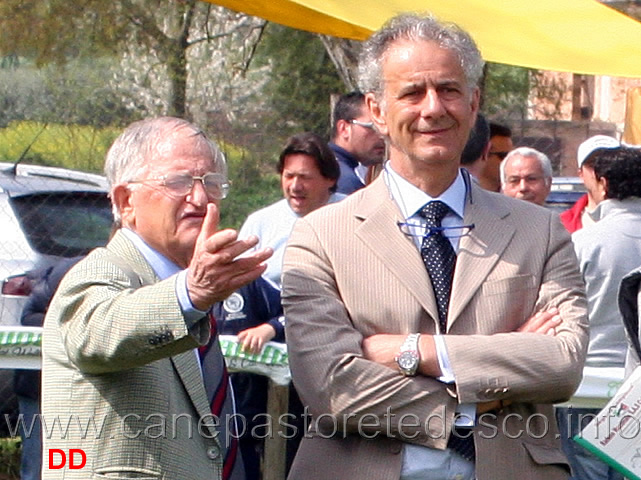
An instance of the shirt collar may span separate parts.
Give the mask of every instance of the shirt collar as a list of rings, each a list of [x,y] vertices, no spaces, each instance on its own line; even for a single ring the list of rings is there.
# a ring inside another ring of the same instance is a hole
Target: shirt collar
[[[131,241],[148,263],[149,263],[156,274],[161,280],[165,279],[177,273],[182,270],[181,268],[151,247],[135,232],[133,230],[126,228],[121,228],[123,234]]]
[[[393,198],[399,207],[403,215],[406,220],[413,216],[425,205],[430,201],[439,200],[444,202],[456,215],[462,219],[464,214],[467,187],[460,169],[454,181],[447,190],[437,197],[432,197],[427,194],[409,182],[395,171],[387,161],[384,168],[384,173],[386,182]]]

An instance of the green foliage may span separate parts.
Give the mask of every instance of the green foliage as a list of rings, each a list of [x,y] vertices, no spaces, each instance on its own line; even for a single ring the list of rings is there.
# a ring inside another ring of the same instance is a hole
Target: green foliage
[[[190,81],[185,116],[191,117],[222,140],[228,155],[230,178],[233,182],[230,197],[223,202],[221,226],[237,228],[251,212],[281,198],[278,175],[274,172],[275,158],[287,137],[302,131],[314,131],[325,136],[329,125],[330,95],[346,90],[318,36],[270,23],[261,37],[263,22],[196,1],[153,0],[104,2],[89,0],[80,4],[63,0],[3,0],[0,4],[0,104],[0,161],[16,161],[45,124],[49,125],[30,149],[23,161],[95,172],[101,171],[107,149],[118,133],[114,127],[128,124],[140,115],[165,114],[183,100],[183,84],[167,81],[160,71],[176,76],[166,68],[180,60],[188,60]],[[257,38],[262,38],[254,58],[250,60]],[[191,55],[184,58],[185,48],[190,48]],[[148,106],[158,106],[158,112]]]
[[[559,120],[563,115],[563,103],[571,101],[568,97],[571,87],[560,77],[545,74],[545,72],[522,67],[493,63],[488,63],[484,80],[483,99],[482,111],[491,119],[509,124],[514,124],[528,118],[535,118],[553,120]]]
[[[31,142],[34,142],[29,149],[22,161],[24,163],[54,166],[91,172],[101,172],[107,150],[120,131],[114,128],[96,129],[88,126],[66,125],[53,124],[49,125],[36,122],[11,122],[7,128],[0,129],[0,161],[13,162],[17,161],[25,151]]]
[[[266,175],[259,178],[257,182],[249,184],[234,181],[234,174],[231,175],[232,187],[229,195],[221,204],[221,220],[220,224],[221,228],[230,228],[239,229],[249,214],[272,203],[282,198],[282,193],[279,187],[279,178],[276,174]]]
[[[65,0],[51,0],[44,2],[37,0],[1,0],[0,5],[0,54],[17,54],[35,58],[39,66],[49,63],[64,64],[69,58],[102,56],[106,53],[113,53],[118,45],[125,40],[124,32],[128,21],[127,16],[123,14],[120,2],[106,2],[99,0],[88,0],[81,2],[69,2]]]
[[[527,107],[528,103],[530,70],[526,68],[488,62],[486,69],[484,82],[482,111],[489,117],[497,120],[520,119],[527,117]]]
[[[263,93],[276,115],[270,121],[286,136],[303,131],[312,131],[324,136],[328,134],[330,109],[330,94],[335,93],[342,93],[345,88],[322,43],[316,35],[270,23],[265,30],[263,38],[256,51],[256,65],[271,64],[271,74]]]
[[[221,227],[238,229],[250,213],[274,202],[282,197],[279,177],[274,166],[277,160],[260,162],[246,150],[235,148],[229,145],[220,146],[225,152],[227,158],[229,170],[229,176],[232,184],[229,196],[221,204]]]
[[[100,58],[73,60],[63,66],[53,65],[38,68],[24,58],[17,58],[5,68],[0,68],[0,108],[3,114],[0,122],[3,127],[13,120],[33,120],[41,122],[73,123],[98,127],[128,123],[135,118],[126,108],[121,97],[110,85],[108,81],[111,76],[111,71],[117,64],[116,60],[105,57]]]
[[[20,55],[33,59],[37,66],[52,65],[65,66],[72,60],[90,59],[108,57],[122,58],[128,51],[130,46],[139,53],[155,52],[155,63],[161,63],[161,69],[167,69],[170,96],[165,113],[180,116],[186,116],[186,85],[187,75],[186,52],[190,45],[191,25],[195,13],[204,9],[204,4],[195,0],[177,2],[173,0],[114,1],[88,0],[81,2],[70,2],[66,0],[49,0],[45,3],[34,0],[3,0],[0,4],[0,56]],[[143,77],[149,74],[148,70],[140,73]]]
[[[5,480],[17,480],[20,478],[19,474],[21,447],[20,448],[21,443],[19,438],[0,438],[0,479]]]
[[[85,126],[47,125],[34,122],[12,122],[8,127],[0,130],[0,161],[13,163],[18,160],[32,141],[34,141],[21,163],[53,166],[96,173],[102,173],[106,152],[122,130],[113,128],[97,129]],[[229,197],[223,201],[221,212],[221,228],[239,228],[250,213],[279,199],[281,195],[279,177],[274,168],[275,161],[260,163],[247,151],[229,144],[221,143],[221,147],[226,155],[232,187]]]

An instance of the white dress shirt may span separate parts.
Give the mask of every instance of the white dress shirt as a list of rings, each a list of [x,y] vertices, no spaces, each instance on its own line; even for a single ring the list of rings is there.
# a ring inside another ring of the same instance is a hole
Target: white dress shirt
[[[433,198],[409,182],[392,169],[388,161],[384,168],[383,174],[391,196],[399,207],[406,223],[417,226],[419,230],[426,225],[426,221],[419,213],[423,206],[431,201],[439,200],[448,205],[450,211],[442,221],[442,227],[453,227],[462,226],[466,198],[469,187],[465,178],[460,170],[452,185],[438,197]],[[400,480],[473,480],[475,471],[474,463],[468,461],[449,449],[442,450],[406,443],[403,452],[403,462]],[[454,373],[451,368],[444,341],[439,334],[434,336],[438,360],[443,375],[438,379],[446,383],[454,383]],[[457,407],[457,426],[472,426],[475,418],[476,404],[462,404]],[[413,239],[417,249],[421,249],[422,239],[421,235],[413,235]],[[458,253],[459,237],[449,239],[455,251]]]

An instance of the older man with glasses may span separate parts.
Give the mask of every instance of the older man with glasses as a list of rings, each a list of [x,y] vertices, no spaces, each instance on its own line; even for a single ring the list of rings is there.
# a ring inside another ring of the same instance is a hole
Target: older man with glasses
[[[333,110],[330,148],[334,151],[340,167],[340,176],[337,183],[337,193],[350,194],[366,185],[368,168],[372,168],[382,163],[385,153],[385,143],[379,132],[375,128],[370,118],[365,102],[365,97],[361,92],[355,91],[343,95],[339,98]]]
[[[127,128],[109,148],[105,168],[116,222],[121,225],[106,248],[96,249],[72,268],[62,281],[45,319],[43,347],[43,423],[68,425],[67,431],[45,436],[43,479],[130,478],[195,478],[243,480],[244,474],[237,446],[233,397],[210,310],[213,305],[262,274],[272,249],[266,248],[238,257],[257,244],[256,236],[239,241],[234,230],[218,230],[219,203],[227,194],[229,186],[224,156],[198,127],[178,118],[163,117],[136,122]],[[82,429],[96,427],[95,435]]]
[[[550,192],[552,183],[552,167],[549,158],[543,153],[535,149],[527,147],[520,147],[508,153],[500,166],[500,171],[502,191],[507,196],[527,201],[543,207]]]

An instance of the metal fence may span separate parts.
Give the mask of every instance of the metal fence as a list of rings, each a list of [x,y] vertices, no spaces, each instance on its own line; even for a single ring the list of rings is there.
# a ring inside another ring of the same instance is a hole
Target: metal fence
[[[37,279],[61,258],[81,256],[93,248],[106,243],[113,223],[110,204],[107,194],[107,182],[102,176],[65,169],[5,163],[0,163],[0,297],[0,328],[20,325],[22,313],[32,288]],[[0,372],[0,436],[8,436],[17,413],[17,404],[13,389],[13,370],[2,368]]]

